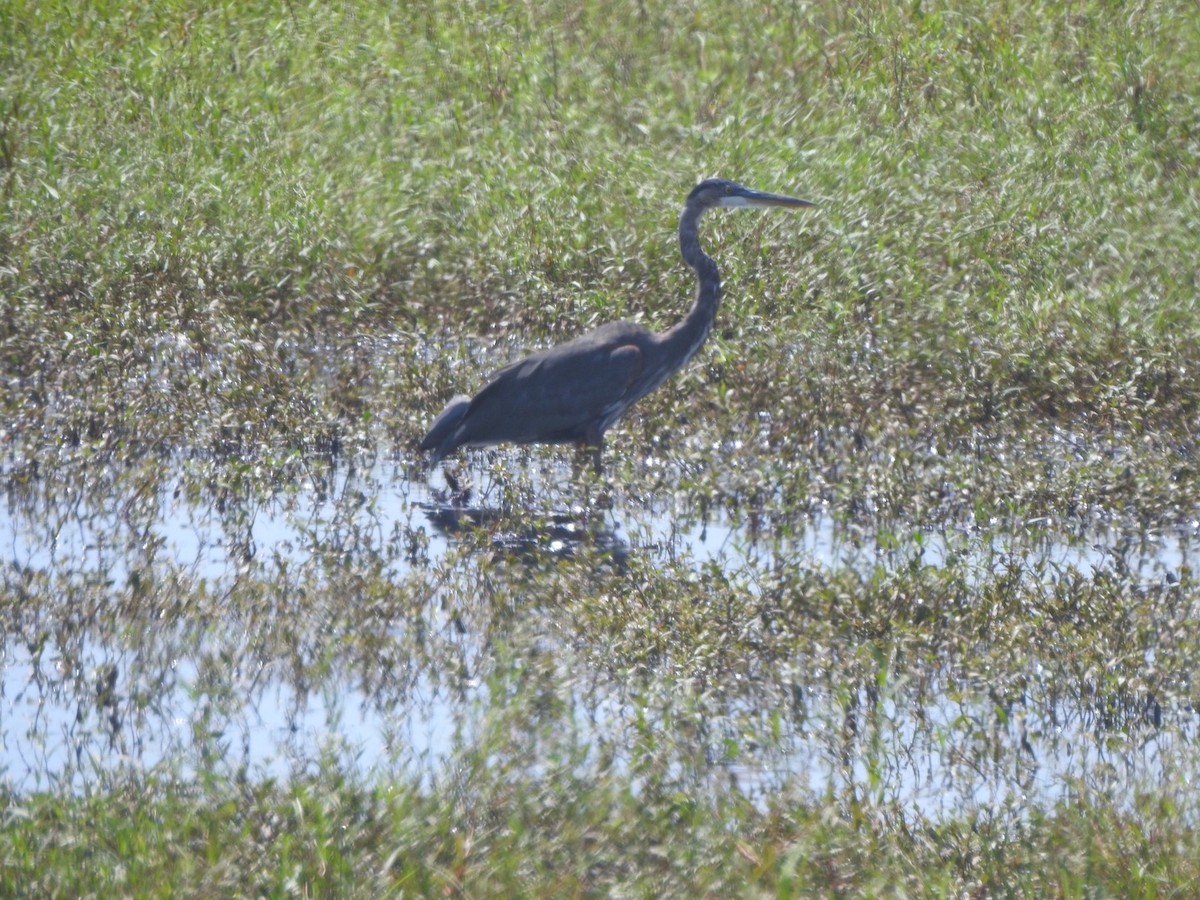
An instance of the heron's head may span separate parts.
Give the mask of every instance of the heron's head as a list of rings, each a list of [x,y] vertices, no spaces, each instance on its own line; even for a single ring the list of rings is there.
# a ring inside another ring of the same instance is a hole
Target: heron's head
[[[721,179],[710,179],[702,182],[695,187],[688,196],[687,205],[705,209],[717,207],[733,208],[738,207],[787,207],[794,208],[816,206],[812,202],[788,196],[752,190],[732,181]]]

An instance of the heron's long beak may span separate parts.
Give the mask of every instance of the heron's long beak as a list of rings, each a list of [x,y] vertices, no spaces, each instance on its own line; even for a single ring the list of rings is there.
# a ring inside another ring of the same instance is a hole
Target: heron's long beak
[[[747,206],[764,207],[815,207],[816,203],[806,200],[784,195],[746,189],[740,196],[744,199]]]

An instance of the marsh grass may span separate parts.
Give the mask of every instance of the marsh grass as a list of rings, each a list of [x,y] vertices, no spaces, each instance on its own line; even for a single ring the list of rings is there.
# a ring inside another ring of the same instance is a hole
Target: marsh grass
[[[751,4],[726,2],[582,4],[10,4],[0,9],[0,463],[12,531],[0,602],[10,697],[75,717],[64,735],[0,733],[42,763],[4,787],[0,894],[735,894],[1168,895],[1195,891],[1197,590],[1193,573],[1200,330],[1196,312],[1200,165],[1200,28],[1186,4]],[[683,311],[692,287],[674,246],[674,215],[689,184],[711,173],[819,200],[815,214],[710,217],[705,240],[726,274],[727,298],[705,351],[610,434],[606,480],[572,469],[560,450],[475,454],[459,474],[502,518],[446,547],[416,510],[412,445],[442,401],[522,353],[620,315],[662,328]],[[239,725],[273,684],[297,699],[341,694],[391,722],[425,700],[452,708],[453,741],[432,761],[401,740],[380,761],[304,747],[281,775],[239,751]],[[524,533],[555,509],[626,510],[634,552],[619,566],[606,549],[498,555],[496,533]],[[167,525],[192,516],[223,565],[172,556]],[[730,552],[706,557],[685,542],[707,526],[730,528]],[[827,526],[838,553],[815,555],[804,541]],[[255,543],[278,520],[287,538]]]

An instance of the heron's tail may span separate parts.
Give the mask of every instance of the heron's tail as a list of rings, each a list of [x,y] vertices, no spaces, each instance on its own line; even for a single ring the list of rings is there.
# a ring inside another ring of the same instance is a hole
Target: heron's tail
[[[471,399],[468,395],[458,395],[451,399],[435,419],[428,432],[419,445],[419,449],[425,451],[433,451],[432,462],[436,462],[456,449],[458,445],[455,440],[458,428],[470,405]]]

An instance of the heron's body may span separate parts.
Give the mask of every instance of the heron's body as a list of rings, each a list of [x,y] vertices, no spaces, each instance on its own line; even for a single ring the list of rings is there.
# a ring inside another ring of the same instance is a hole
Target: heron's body
[[[621,321],[603,325],[567,342],[532,355],[497,372],[473,399],[461,394],[453,399],[436,419],[419,447],[432,451],[434,462],[462,447],[490,446],[501,443],[580,443],[594,448],[597,470],[605,431],[635,402],[659,386],[697,351],[709,334],[719,305],[721,288],[717,265],[700,249],[696,225],[704,210],[719,206],[812,206],[808,201],[752,191],[730,182],[710,179],[692,190],[680,219],[679,234],[682,257],[696,271],[698,284],[696,299],[682,322],[659,334],[633,323]]]

